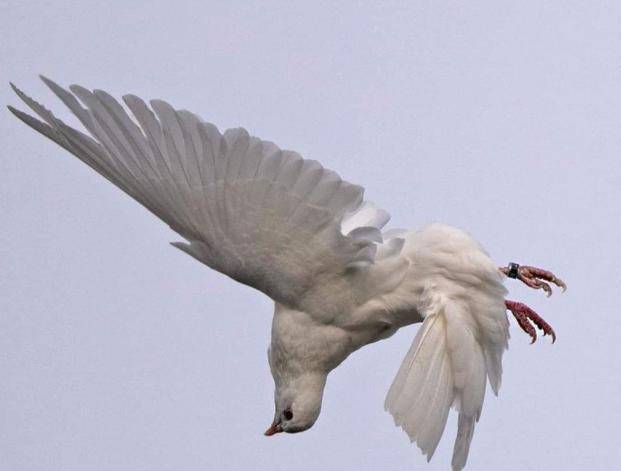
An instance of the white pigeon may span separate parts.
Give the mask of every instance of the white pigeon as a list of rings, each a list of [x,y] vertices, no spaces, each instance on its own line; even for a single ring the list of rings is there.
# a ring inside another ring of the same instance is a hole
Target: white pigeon
[[[173,245],[208,266],[269,296],[275,303],[268,359],[275,384],[275,416],[266,434],[301,432],[311,427],[319,416],[327,374],[360,347],[389,337],[403,326],[423,322],[403,361],[384,403],[394,419],[430,460],[440,440],[451,406],[460,414],[451,467],[459,471],[465,466],[476,421],[480,418],[487,380],[496,395],[501,384],[502,356],[509,339],[507,308],[514,314],[520,326],[536,339],[534,325],[553,336],[553,329],[524,304],[505,300],[504,278],[511,277],[550,293],[549,281],[565,289],[564,283],[548,271],[512,264],[500,270],[476,241],[463,231],[436,223],[418,231],[392,230],[382,232],[390,214],[363,199],[363,188],[346,182],[319,163],[252,136],[239,127],[223,133],[191,112],[175,109],[162,100],[150,101],[151,108],[135,95],[122,97],[134,118],[107,92],[71,86],[69,92],[43,76],[43,80],[88,130],[91,137],[67,125],[15,87],[16,93],[43,121],[9,107],[18,118],[60,145],[146,207],[186,240]]]

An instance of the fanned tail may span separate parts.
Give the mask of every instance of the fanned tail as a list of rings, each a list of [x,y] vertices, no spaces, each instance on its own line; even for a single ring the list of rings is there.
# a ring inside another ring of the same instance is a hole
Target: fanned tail
[[[458,429],[453,452],[452,467],[454,471],[462,470],[466,464],[475,426],[481,415],[487,379],[496,394],[500,386],[502,371],[502,355],[507,346],[508,326],[504,305],[504,289],[495,265],[472,239],[463,232],[440,225],[434,225],[419,233],[413,240],[409,240],[406,250],[415,254],[412,258],[425,288],[420,298],[420,307],[425,319],[410,349],[404,359],[386,398],[385,407],[393,416],[395,421],[430,461],[442,436],[451,406],[459,412]]]

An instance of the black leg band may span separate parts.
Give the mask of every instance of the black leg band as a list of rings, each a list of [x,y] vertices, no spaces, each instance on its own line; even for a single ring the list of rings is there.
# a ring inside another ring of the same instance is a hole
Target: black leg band
[[[508,266],[508,271],[507,276],[510,278],[516,279],[518,276],[519,264],[511,262]]]

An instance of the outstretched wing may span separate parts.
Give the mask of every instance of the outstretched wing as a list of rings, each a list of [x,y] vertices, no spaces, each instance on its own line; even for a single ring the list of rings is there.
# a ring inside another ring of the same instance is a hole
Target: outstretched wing
[[[333,172],[325,169],[316,161],[303,159],[294,152],[279,149],[275,144],[250,136],[243,128],[233,129],[221,134],[215,126],[184,110],[176,110],[161,100],[150,101],[151,109],[139,97],[128,95],[122,98],[136,120],[130,118],[123,106],[105,92],[72,85],[69,92],[48,79],[42,78],[52,91],[65,103],[90,133],[91,137],[63,123],[45,108],[14,87],[17,94],[43,121],[9,107],[17,117],[70,152],[131,196],[165,222],[187,241],[172,244],[205,264],[237,280],[260,290],[279,302],[295,306],[296,301],[315,284],[319,276],[339,276],[349,271],[360,270],[373,263],[378,244],[382,243],[381,227],[390,219],[386,212],[363,200],[363,188],[346,182]]]

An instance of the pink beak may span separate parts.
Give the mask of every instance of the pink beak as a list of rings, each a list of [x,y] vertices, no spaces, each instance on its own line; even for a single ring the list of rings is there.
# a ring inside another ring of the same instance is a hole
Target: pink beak
[[[264,432],[265,437],[266,436],[271,436],[278,433],[281,433],[282,431],[280,424],[274,423]]]

